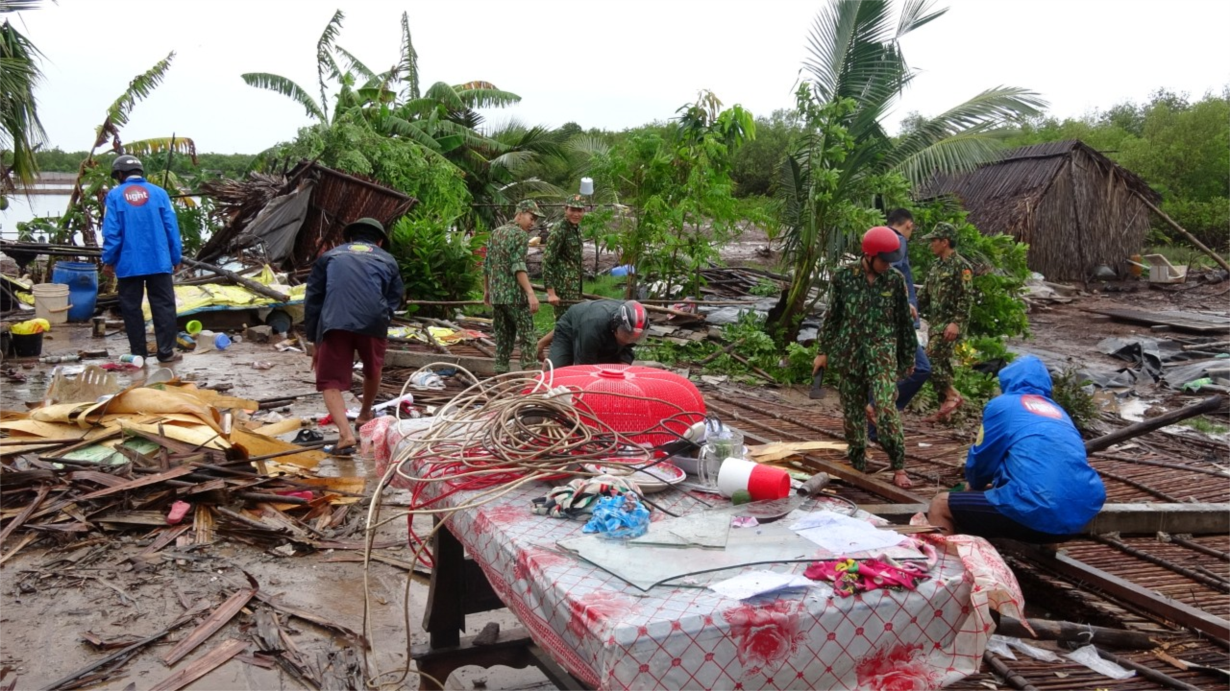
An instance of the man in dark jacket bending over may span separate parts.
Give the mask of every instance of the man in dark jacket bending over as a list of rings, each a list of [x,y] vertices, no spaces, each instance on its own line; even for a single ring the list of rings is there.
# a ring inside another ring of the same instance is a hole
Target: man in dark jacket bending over
[[[636,301],[597,300],[578,303],[569,308],[556,324],[555,329],[540,340],[537,347],[539,360],[549,345],[550,350],[548,358],[554,367],[591,364],[631,364],[635,358],[632,348],[645,334],[648,324],[647,314],[643,305]]]
[[[344,243],[321,255],[315,262],[307,284],[304,321],[307,338],[316,344],[313,360],[317,390],[322,392],[325,404],[339,430],[338,443],[325,451],[338,455],[351,455],[356,447],[354,432],[348,422],[342,392],[350,390],[354,357],[356,352],[363,365],[363,388],[362,405],[357,421],[360,426],[372,418],[372,406],[379,386],[387,343],[387,332],[394,310],[399,306],[404,288],[396,260],[382,248],[388,238],[381,223],[373,218],[363,218],[349,224],[343,231]]]

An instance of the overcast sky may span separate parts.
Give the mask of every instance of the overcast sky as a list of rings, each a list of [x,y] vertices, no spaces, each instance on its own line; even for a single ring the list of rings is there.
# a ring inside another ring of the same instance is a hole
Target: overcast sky
[[[398,61],[400,13],[408,11],[423,83],[485,80],[523,97],[516,107],[488,114],[490,118],[556,127],[572,120],[587,128],[621,129],[668,118],[703,87],[712,90],[728,105],[738,103],[760,116],[791,105],[810,27],[823,0],[640,0],[540,1],[516,0],[386,1],[161,0],[61,0],[12,19],[46,56],[38,109],[52,145],[71,151],[87,148],[105,111],[131,79],[173,50],[178,53],[163,85],[134,109],[124,140],[176,135],[193,137],[199,151],[255,153],[293,136],[309,120],[302,109],[286,97],[246,86],[241,72],[272,72],[292,79],[318,98],[314,44],[338,7],[347,14],[337,43],[379,72]],[[924,72],[900,102],[889,129],[911,110],[931,116],[993,85],[1014,85],[1039,91],[1058,117],[1077,116],[1127,100],[1143,101],[1158,86],[1199,97],[1230,82],[1230,1],[1208,0],[943,0],[949,14],[910,35],[903,44],[908,61]]]

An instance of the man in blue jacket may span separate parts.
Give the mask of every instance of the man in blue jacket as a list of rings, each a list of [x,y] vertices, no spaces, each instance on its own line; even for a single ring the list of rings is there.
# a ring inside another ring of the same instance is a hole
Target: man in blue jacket
[[[382,248],[388,240],[382,223],[372,218],[362,218],[347,225],[343,232],[344,243],[316,258],[307,283],[304,307],[304,325],[308,340],[316,344],[313,357],[317,390],[321,392],[326,406],[339,431],[339,440],[325,451],[337,455],[351,455],[356,447],[354,432],[348,422],[342,392],[350,390],[355,353],[363,363],[363,386],[362,403],[357,422],[360,426],[372,418],[372,406],[379,387],[387,344],[387,333],[394,311],[400,304],[404,288],[396,260]]]
[[[112,164],[112,176],[118,184],[106,195],[103,223],[103,274],[117,277],[117,292],[131,353],[148,359],[145,323],[142,308],[143,295],[148,295],[159,362],[167,363],[182,359],[176,352],[176,307],[172,274],[182,260],[182,243],[175,214],[169,197],[163,189],[144,180],[142,162],[130,155],[119,155]]]
[[[1003,369],[999,375],[1002,394],[990,401],[984,410],[982,425],[975,445],[968,452],[965,472],[969,491],[940,493],[932,500],[927,521],[947,534],[958,533],[1007,538],[1033,543],[1055,543],[1074,537],[1101,509],[1107,496],[1099,475],[1088,463],[1082,438],[1066,412],[1051,399],[1052,379],[1041,361],[1033,356],[1024,356]]]

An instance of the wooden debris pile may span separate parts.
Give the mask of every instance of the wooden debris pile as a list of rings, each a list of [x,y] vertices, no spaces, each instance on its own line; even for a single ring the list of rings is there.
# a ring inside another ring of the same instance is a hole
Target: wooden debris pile
[[[76,541],[109,540],[120,531],[141,531],[150,544],[142,559],[152,565],[165,558],[160,552],[172,544],[179,549],[209,544],[224,538],[267,547],[286,557],[303,550],[359,548],[359,543],[345,543],[357,530],[361,519],[349,510],[363,496],[364,478],[320,478],[310,472],[324,456],[321,452],[275,438],[302,426],[297,417],[264,426],[246,418],[260,404],[173,381],[151,387],[131,387],[100,403],[59,403],[25,413],[5,412],[0,420],[0,454],[5,460],[0,469],[1,564],[23,547],[41,538],[63,545]]]
[[[717,267],[700,270],[700,274],[707,284],[700,289],[701,295],[728,298],[754,295],[756,286],[777,284],[779,286],[784,282],[788,282],[788,277],[761,269],[748,267]]]
[[[164,679],[148,679],[144,687],[166,691],[182,688],[231,660],[282,671],[311,688],[364,688],[362,652],[367,646],[360,634],[324,615],[288,605],[212,548],[225,540],[254,546],[276,560],[324,550],[349,550],[331,561],[362,559],[365,478],[319,477],[312,471],[324,453],[276,438],[302,426],[297,417],[262,425],[247,416],[260,405],[174,380],[146,387],[131,387],[103,400],[48,405],[26,413],[5,411],[0,419],[0,565],[33,543],[46,548],[38,562],[13,573],[16,593],[82,588],[87,582],[115,590],[138,630],[157,628],[145,596],[133,588],[188,572],[243,574],[243,578],[224,586],[214,602],[204,598],[194,603],[176,588],[182,613],[160,629],[143,634],[106,639],[87,630],[80,638],[103,655],[95,661],[41,688],[71,689],[118,680],[127,662],[157,645],[174,644],[156,652],[169,670]],[[292,637],[291,618],[325,628],[328,633],[307,652]],[[404,548],[402,540],[371,544],[372,549]],[[409,565],[381,555],[380,560],[408,569]]]

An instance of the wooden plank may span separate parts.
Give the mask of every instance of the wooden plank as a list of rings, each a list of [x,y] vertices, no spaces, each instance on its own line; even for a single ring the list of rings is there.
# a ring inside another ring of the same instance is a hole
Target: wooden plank
[[[21,513],[8,524],[0,533],[0,545],[19,527],[23,524],[46,498],[50,492],[50,486],[42,484],[39,488],[35,499],[23,509]]]
[[[256,595],[257,588],[253,587],[240,590],[236,592],[218,608],[203,622],[162,658],[167,665],[172,665],[194,649],[228,622]]]
[[[181,466],[158,474],[149,476],[104,489],[78,497],[73,501],[77,502],[89,500],[111,495],[138,488],[157,484],[166,480],[174,479],[192,473],[195,469],[189,466]]]
[[[1029,558],[1038,565],[1076,579],[1087,587],[1098,589],[1113,597],[1121,599],[1178,624],[1222,641],[1230,641],[1230,621],[1172,598],[1143,588],[1139,585],[1084,563],[1063,553],[1056,553],[1041,547],[1015,543],[1009,549]]]
[[[235,639],[228,639],[207,654],[153,686],[149,691],[176,691],[184,687],[225,663],[247,648],[247,642]]]
[[[390,349],[386,352],[385,361],[385,368],[401,367],[417,369],[433,363],[447,363],[462,367],[476,375],[483,376],[495,376],[494,359],[490,358],[452,355],[446,355],[430,352],[416,352]]]
[[[1230,319],[1197,313],[1174,311],[1153,312],[1138,310],[1122,310],[1118,309],[1098,310],[1084,310],[1084,311],[1111,317],[1116,320],[1147,325],[1162,325],[1185,331],[1203,334],[1215,334],[1230,331]]]

